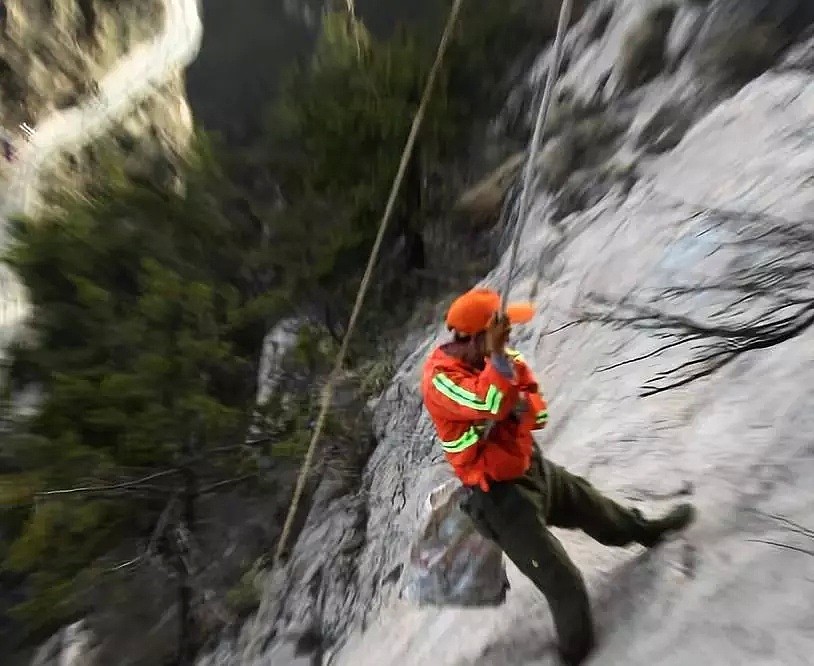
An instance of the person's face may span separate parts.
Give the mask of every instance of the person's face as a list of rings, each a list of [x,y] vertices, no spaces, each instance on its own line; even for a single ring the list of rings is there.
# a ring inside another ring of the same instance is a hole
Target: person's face
[[[483,358],[488,355],[487,354],[486,336],[485,332],[481,332],[472,338],[473,351],[478,357]]]
[[[464,360],[470,365],[477,368],[482,368],[484,364],[484,360],[487,355],[486,344],[486,334],[483,332],[474,336],[466,343],[466,347],[464,353]]]

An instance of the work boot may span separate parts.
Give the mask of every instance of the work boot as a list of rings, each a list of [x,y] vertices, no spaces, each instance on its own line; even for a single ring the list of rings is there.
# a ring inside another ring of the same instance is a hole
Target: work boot
[[[643,535],[636,540],[642,545],[649,548],[653,547],[661,543],[668,533],[680,531],[688,527],[695,519],[695,508],[690,503],[683,503],[676,506],[660,519],[645,519],[638,509],[632,509],[642,521]]]
[[[581,666],[587,660],[589,655],[593,648],[593,645],[587,647],[583,647],[575,651],[568,652],[561,647],[558,648],[559,666]]]

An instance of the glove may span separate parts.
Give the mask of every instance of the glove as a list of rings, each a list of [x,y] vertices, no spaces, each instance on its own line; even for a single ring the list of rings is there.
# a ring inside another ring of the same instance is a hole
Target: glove
[[[520,420],[524,414],[528,412],[529,406],[528,400],[524,395],[518,398],[512,413]]]

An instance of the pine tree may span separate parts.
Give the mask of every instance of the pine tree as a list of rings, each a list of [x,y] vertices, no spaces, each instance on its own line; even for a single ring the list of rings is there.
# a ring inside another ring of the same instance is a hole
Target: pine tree
[[[249,220],[222,215],[221,202],[233,194],[203,141],[185,167],[183,192],[173,191],[130,179],[111,164],[110,177],[87,196],[68,195],[41,219],[17,221],[12,230],[13,244],[6,259],[26,284],[34,311],[30,326],[11,351],[11,384],[17,388],[38,386],[43,400],[33,416],[14,424],[13,433],[6,433],[0,472],[1,529],[13,538],[3,554],[2,570],[23,580],[27,599],[12,611],[36,636],[83,612],[82,593],[101,574],[114,568],[106,557],[113,547],[127,541],[140,544],[127,566],[139,566],[157,558],[171,568],[179,588],[180,661],[187,664],[194,651],[190,608],[194,591],[196,506],[200,497],[240,483],[258,482],[257,449],[244,444],[254,398],[257,358],[276,295],[264,289],[256,273],[242,258],[256,248],[261,231]]]

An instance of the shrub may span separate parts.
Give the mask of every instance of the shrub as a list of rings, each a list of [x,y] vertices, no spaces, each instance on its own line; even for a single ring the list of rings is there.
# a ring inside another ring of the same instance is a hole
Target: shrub
[[[665,51],[667,40],[677,9],[674,4],[663,4],[655,7],[635,26],[625,36],[620,65],[620,84],[623,89],[629,90],[634,89],[650,81],[663,71],[666,64]]]
[[[215,195],[227,189],[203,142],[186,166],[184,194],[132,182],[117,168],[85,196],[66,195],[39,220],[21,220],[12,226],[13,243],[5,256],[27,287],[33,310],[30,337],[11,348],[11,382],[20,389],[38,385],[44,396],[37,412],[14,426],[16,431],[5,439],[0,481],[5,499],[15,499],[13,510],[0,513],[0,528],[9,545],[0,552],[0,575],[25,581],[25,599],[12,612],[34,631],[45,631],[85,611],[81,598],[100,572],[111,569],[106,557],[119,545],[146,542],[163,515],[193,532],[195,519],[168,508],[167,498],[179,492],[190,497],[189,507],[223,480],[257,478],[255,458],[234,444],[243,440],[254,395],[257,357],[265,328],[264,312],[274,311],[249,265],[258,236],[240,218],[224,216]],[[68,489],[72,492],[43,498],[35,493]]]
[[[706,44],[698,58],[698,68],[701,74],[720,77],[733,84],[743,84],[761,74],[773,65],[779,54],[789,44],[789,37],[778,27],[769,23],[746,26],[733,31],[725,31]]]
[[[239,620],[246,617],[258,609],[262,598],[262,592],[258,583],[258,576],[264,563],[259,559],[249,570],[244,573],[238,581],[226,594],[226,607],[235,618]]]

